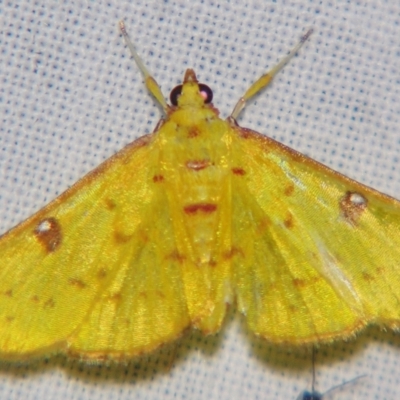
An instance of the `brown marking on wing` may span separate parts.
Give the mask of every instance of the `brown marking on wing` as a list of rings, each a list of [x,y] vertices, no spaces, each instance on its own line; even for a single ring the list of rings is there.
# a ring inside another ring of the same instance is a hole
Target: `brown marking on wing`
[[[223,254],[223,258],[227,260],[232,259],[234,256],[239,255],[243,257],[245,256],[243,251],[240,247],[232,246],[231,249]]]
[[[349,224],[353,226],[356,226],[362,214],[368,205],[368,200],[361,194],[357,192],[352,192],[348,191],[342,199],[341,199],[339,204],[342,215]]]
[[[179,253],[177,249],[175,249],[169,254],[168,254],[166,258],[169,259],[174,260],[172,261],[177,261],[178,263],[182,263],[186,258],[186,256]]]
[[[195,126],[188,129],[188,138],[194,138],[200,135],[201,133],[199,129]]]
[[[293,194],[294,190],[294,185],[292,184],[290,184],[286,186],[284,190],[284,194],[287,196],[291,196]]]
[[[12,297],[13,296],[13,292],[12,289],[9,289],[5,291],[4,294],[4,295],[8,297]]]
[[[116,204],[114,200],[109,198],[106,198],[105,200],[106,208],[111,211],[112,210],[116,208]]]
[[[294,224],[294,222],[292,214],[288,212],[288,213],[284,221],[284,223],[285,227],[289,229],[293,228]]]
[[[295,278],[292,281],[293,285],[298,288],[303,288],[307,286],[308,281],[303,279]]]
[[[242,176],[246,174],[246,172],[243,168],[235,167],[231,169],[233,173],[233,174]]]
[[[289,307],[289,310],[293,312],[297,312],[298,311],[298,307],[294,304],[289,304],[288,309]]]
[[[263,218],[258,223],[256,227],[256,233],[260,235],[261,234],[263,234],[268,227],[269,226],[271,225],[271,220],[267,217]]]
[[[69,284],[74,286],[80,289],[82,289],[86,287],[87,286],[86,283],[79,279],[74,278],[70,278],[68,281]]]
[[[104,279],[107,275],[107,270],[104,268],[102,268],[98,270],[97,274],[97,278],[100,280]]]
[[[238,125],[237,124],[235,120],[236,125],[234,127],[239,136],[240,137],[244,139],[248,139],[255,135],[253,135],[253,131],[247,128],[243,128]]]
[[[116,292],[109,296],[109,299],[112,301],[117,302],[121,302],[122,298],[122,294],[120,292]]]
[[[115,241],[119,244],[123,244],[128,242],[131,240],[132,236],[132,235],[125,234],[120,231],[116,230],[114,233],[114,237]]]
[[[164,181],[164,176],[160,174],[156,175],[154,175],[153,178],[153,182],[155,182],[155,183]]]
[[[49,299],[43,304],[43,308],[54,308],[55,304],[54,300],[55,299],[51,298]]]
[[[366,281],[370,282],[375,281],[375,278],[370,274],[366,272],[363,272],[362,275],[363,279]]]
[[[306,279],[294,278],[292,281],[293,285],[298,288],[306,288],[304,287],[315,285],[321,278],[317,276],[315,276],[308,279]]]
[[[53,252],[61,245],[62,239],[62,232],[61,227],[57,220],[53,217],[49,217],[42,220],[38,223],[34,231],[34,235],[39,242],[45,249],[49,253]]]
[[[212,203],[197,203],[195,204],[191,204],[184,207],[184,212],[187,214],[191,215],[196,214],[199,212],[205,213],[209,214],[216,211],[217,209],[217,205]]]
[[[211,267],[216,267],[218,263],[217,262],[215,259],[211,259],[208,261],[208,265]]]
[[[40,300],[38,296],[36,295],[35,295],[31,297],[31,301],[35,303],[39,303]]]
[[[385,275],[387,272],[385,267],[380,266],[376,268],[376,272],[381,275]]]

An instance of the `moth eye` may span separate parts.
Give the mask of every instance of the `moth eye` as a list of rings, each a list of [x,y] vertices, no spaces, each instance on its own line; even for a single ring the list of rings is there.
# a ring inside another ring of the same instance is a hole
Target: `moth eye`
[[[180,84],[173,89],[170,94],[170,99],[171,103],[173,106],[177,106],[178,104],[178,99],[180,96],[182,92],[182,88],[183,86],[184,85]]]
[[[211,102],[213,98],[213,93],[212,91],[207,85],[203,84],[199,84],[199,90],[205,104],[211,103]],[[172,105],[177,106],[178,104],[178,99],[182,92],[182,84],[177,86],[171,91],[170,96],[170,100]]]
[[[200,93],[204,100],[205,104],[211,103],[213,98],[213,93],[212,91],[207,85],[203,84],[199,84],[199,87]]]

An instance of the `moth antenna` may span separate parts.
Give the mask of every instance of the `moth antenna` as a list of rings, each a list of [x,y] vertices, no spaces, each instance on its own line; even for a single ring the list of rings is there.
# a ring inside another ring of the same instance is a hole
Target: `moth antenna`
[[[247,101],[267,86],[269,85],[273,78],[284,66],[299,50],[313,32],[311,27],[301,38],[299,42],[295,45],[288,55],[284,57],[281,61],[266,73],[261,76],[257,81],[253,83],[245,93],[239,100],[231,114],[232,118],[236,119],[245,106]]]
[[[150,93],[154,96],[163,109],[166,114],[169,108],[169,107],[165,100],[164,96],[158,84],[149,72],[145,66],[143,62],[136,51],[131,40],[130,39],[125,27],[124,21],[121,20],[119,23],[119,27],[121,32],[128,47],[133,57],[145,80],[145,84]]]

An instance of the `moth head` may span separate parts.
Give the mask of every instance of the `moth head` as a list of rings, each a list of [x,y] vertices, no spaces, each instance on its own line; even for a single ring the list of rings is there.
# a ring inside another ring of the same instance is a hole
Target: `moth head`
[[[206,85],[198,82],[196,75],[193,69],[187,69],[184,76],[183,83],[177,86],[171,91],[170,96],[170,101],[173,106],[184,107],[201,107],[205,104],[211,103],[213,96],[212,90]]]

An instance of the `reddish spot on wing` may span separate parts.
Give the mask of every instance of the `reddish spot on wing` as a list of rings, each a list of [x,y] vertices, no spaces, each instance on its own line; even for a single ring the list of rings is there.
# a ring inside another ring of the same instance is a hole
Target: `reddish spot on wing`
[[[100,268],[102,269],[99,269],[97,273],[97,277],[99,280],[104,279],[107,275],[107,270],[104,268]]]
[[[237,247],[233,246],[229,251],[223,254],[223,257],[228,260],[233,258],[234,256],[239,255],[242,257],[245,257],[245,255],[243,251],[240,247]]]
[[[246,174],[246,172],[243,168],[235,167],[233,169],[232,167],[232,172],[236,175],[240,175],[242,176]]]
[[[160,182],[164,181],[164,176],[162,175],[154,175],[153,178],[153,182]]]
[[[49,298],[43,305],[43,308],[54,308],[55,304],[55,302],[53,298]]]
[[[105,198],[105,203],[108,210],[113,210],[116,206],[116,204],[114,200],[109,198],[107,198],[106,200]]]
[[[211,213],[216,211],[217,207],[217,205],[212,203],[197,203],[195,204],[191,204],[184,207],[184,212],[187,214],[197,214],[198,212],[207,213]]]
[[[111,294],[109,297],[110,300],[114,302],[121,302],[122,298],[122,296],[121,292],[118,292]]]
[[[288,213],[285,220],[284,219],[284,224],[286,228],[290,229],[293,228],[294,224],[293,218],[292,214],[288,212]]]
[[[362,276],[365,281],[371,282],[375,280],[375,278],[370,274],[366,272],[364,272],[363,271]]]
[[[240,137],[242,137],[244,139],[248,139],[255,135],[253,133],[250,129],[239,127],[238,132]]]
[[[189,138],[193,138],[199,136],[200,134],[200,130],[196,127],[191,127],[188,131],[188,136]]]
[[[122,244],[127,242],[131,240],[132,236],[133,235],[122,233],[124,232],[118,231],[116,230],[114,233],[114,238],[117,243]]]
[[[69,284],[81,289],[82,289],[86,287],[86,283],[79,279],[74,278],[70,278],[68,281]]]
[[[60,245],[62,241],[62,230],[60,225],[56,218],[52,217],[43,219],[39,222],[34,231],[34,233],[38,241],[43,245],[47,252],[54,252]]]
[[[170,260],[176,261],[180,263],[182,263],[186,258],[185,256],[179,253],[177,249],[176,249],[170,253],[167,257],[167,259],[172,259]]]
[[[292,282],[295,287],[302,288],[306,287],[307,283],[307,281],[303,279],[298,278],[294,278],[292,281]]]
[[[294,190],[294,186],[293,184],[289,184],[284,190],[284,194],[287,196],[291,196],[293,194]]]

